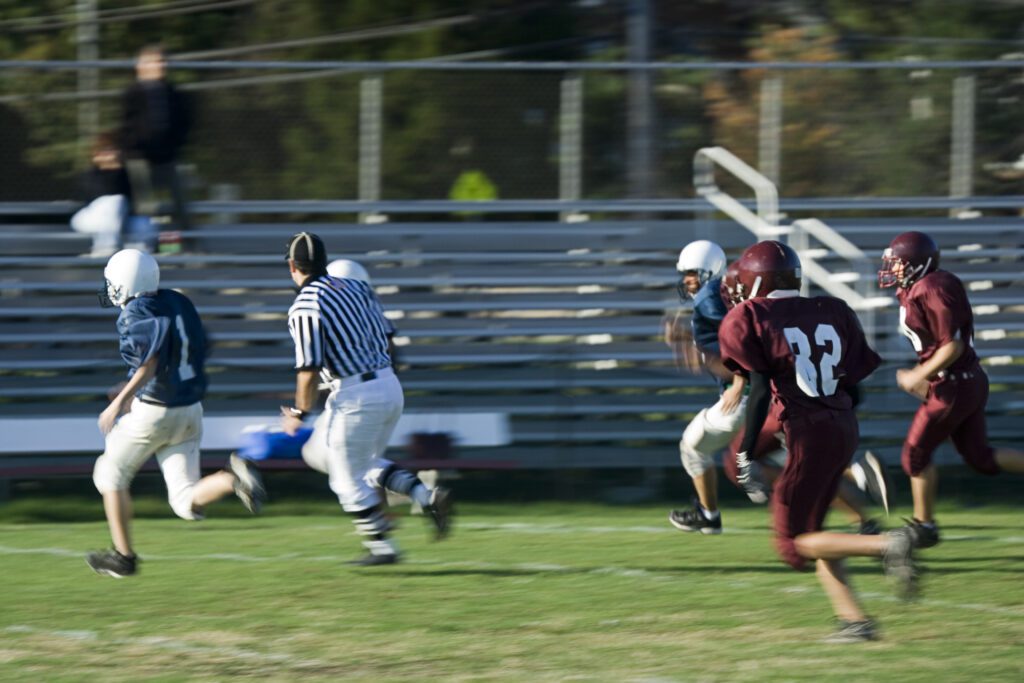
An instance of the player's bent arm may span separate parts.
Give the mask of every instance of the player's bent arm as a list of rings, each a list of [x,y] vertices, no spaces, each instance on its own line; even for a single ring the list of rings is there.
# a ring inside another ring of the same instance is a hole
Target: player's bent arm
[[[158,358],[155,354],[149,360],[142,364],[125,384],[112,403],[116,403],[123,408],[128,406],[132,398],[138,391],[152,380],[156,376],[158,362]]]
[[[938,373],[951,365],[963,354],[964,348],[963,340],[955,339],[938,348],[929,360],[921,364],[920,371],[925,378],[931,379]]]
[[[767,499],[763,485],[754,477],[752,465],[749,455],[754,449],[758,437],[766,419],[769,409],[771,394],[768,376],[759,373],[752,372],[750,378],[750,393],[748,397],[748,402],[744,437],[735,457],[738,469],[737,481],[741,486],[755,502],[763,502]]]
[[[746,378],[740,374],[734,374],[732,383],[722,394],[721,398],[723,414],[731,414],[739,405],[742,400],[743,395],[746,385]]]
[[[744,436],[738,452],[749,453],[753,451],[769,411],[771,396],[770,381],[767,375],[755,372],[750,372],[750,391],[748,395]]]
[[[154,356],[140,366],[107,407],[100,415],[98,422],[100,430],[104,434],[109,433],[113,427],[117,417],[126,412],[130,406],[130,402],[135,393],[147,384],[156,375],[158,360],[157,356]]]
[[[703,356],[703,363],[710,373],[717,379],[727,382],[731,380],[735,376],[733,372],[726,367],[719,356],[713,351],[704,348],[698,347]]]
[[[964,350],[964,342],[959,339],[955,339],[938,348],[928,360],[923,362],[911,370],[911,376],[905,379],[906,384],[911,385],[932,379],[940,372],[954,363],[962,354]]]

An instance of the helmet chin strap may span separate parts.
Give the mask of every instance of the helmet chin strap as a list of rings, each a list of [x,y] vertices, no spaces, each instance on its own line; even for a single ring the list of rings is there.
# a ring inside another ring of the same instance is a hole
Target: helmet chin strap
[[[901,282],[903,288],[909,287],[912,283],[919,279],[923,274],[927,272],[932,262],[932,258],[930,256],[924,265],[915,267],[908,268],[905,262],[904,263],[905,274]]]
[[[750,293],[747,297],[749,299],[756,297],[762,283],[762,279],[760,275],[755,278],[755,280]]]

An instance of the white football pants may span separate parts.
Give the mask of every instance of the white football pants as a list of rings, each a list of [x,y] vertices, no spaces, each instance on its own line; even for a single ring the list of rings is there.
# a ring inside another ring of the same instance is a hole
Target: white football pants
[[[136,398],[132,401],[131,411],[120,418],[105,439],[105,450],[95,463],[93,477],[96,488],[102,493],[127,490],[139,469],[151,456],[155,455],[167,485],[169,503],[176,515],[187,520],[202,519],[192,511],[193,488],[200,478],[200,447],[203,412],[201,403],[171,408],[145,403]]]
[[[323,412],[315,423],[313,433],[303,448],[302,457],[311,468],[328,474],[330,487],[346,512],[357,512],[383,503],[374,474],[379,474],[381,459],[404,407],[404,396],[400,382],[391,369],[377,370],[377,379],[348,386],[343,383],[329,395]]]
[[[684,431],[679,445],[681,458],[684,468],[692,478],[700,477],[707,469],[713,466],[713,457],[716,452],[726,447],[743,426],[747,401],[745,396],[736,408],[729,414],[722,413],[722,400],[720,399],[713,405],[700,411],[688,425]]]

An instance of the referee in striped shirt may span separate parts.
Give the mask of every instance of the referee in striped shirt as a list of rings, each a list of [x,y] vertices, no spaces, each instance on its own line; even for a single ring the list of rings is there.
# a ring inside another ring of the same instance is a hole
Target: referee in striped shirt
[[[382,489],[409,496],[421,505],[435,526],[438,540],[447,534],[451,509],[451,493],[441,486],[430,490],[414,475],[382,457],[404,407],[403,389],[391,366],[390,336],[395,333],[369,283],[356,279],[331,277],[327,272],[327,252],[320,237],[304,231],[289,239],[286,258],[298,294],[288,313],[288,326],[295,344],[296,389],[294,406],[282,407],[284,431],[294,435],[314,409],[321,378],[331,389],[324,409],[329,418],[319,423],[327,435],[315,434],[310,439],[325,438],[328,448],[328,472],[330,487],[338,497],[343,509],[351,515],[368,553],[353,563],[365,566],[394,564],[401,555],[390,533],[391,524],[383,508]]]

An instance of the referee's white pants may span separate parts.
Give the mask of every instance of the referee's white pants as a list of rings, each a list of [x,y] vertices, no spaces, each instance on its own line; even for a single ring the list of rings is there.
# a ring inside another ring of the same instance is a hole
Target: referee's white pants
[[[688,425],[684,431],[679,444],[681,460],[685,470],[693,478],[699,477],[714,464],[713,457],[716,452],[727,446],[744,424],[747,397],[742,397],[740,404],[729,414],[723,412],[721,399],[711,406],[700,411]]]
[[[303,456],[313,469],[321,469],[325,459],[330,487],[346,512],[357,512],[383,503],[370,471],[379,468],[381,459],[404,407],[404,397],[400,382],[391,369],[379,371],[377,379],[347,387],[343,385],[328,396],[323,414],[318,421]],[[327,449],[317,447],[325,436]]]
[[[194,487],[200,478],[200,447],[203,412],[201,403],[171,408],[145,403],[136,398],[132,401],[131,411],[121,417],[106,437],[104,453],[95,462],[93,477],[96,488],[102,493],[127,490],[139,469],[149,457],[155,455],[167,486],[169,503],[176,515],[187,520],[202,519],[191,510]]]

